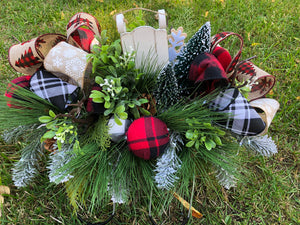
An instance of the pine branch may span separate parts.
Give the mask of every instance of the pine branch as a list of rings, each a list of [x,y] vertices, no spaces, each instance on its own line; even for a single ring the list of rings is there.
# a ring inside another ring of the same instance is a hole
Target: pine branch
[[[70,162],[74,156],[73,151],[73,144],[63,144],[61,150],[51,153],[49,160],[49,164],[47,167],[49,170],[49,178],[50,182],[54,182],[56,184],[67,182],[69,180],[74,176],[70,175],[68,170],[62,170],[63,166]]]
[[[35,176],[38,171],[38,163],[41,158],[44,154],[41,147],[40,138],[42,136],[38,136],[34,139],[27,145],[21,150],[21,159],[15,164],[13,169],[12,172],[12,178],[16,187],[23,187],[29,184],[29,183]]]
[[[142,61],[142,63],[139,69],[138,68],[138,73],[142,75],[137,79],[136,87],[137,91],[142,94],[145,93],[153,93],[153,92],[156,87],[157,83],[157,79],[160,73],[163,69],[165,65],[158,65],[157,62],[157,58],[153,58],[153,57],[150,51],[149,54]]]
[[[87,198],[90,202],[90,206],[89,210],[92,211],[95,207],[99,207],[103,202],[108,203],[108,198],[109,196],[107,191],[108,183],[108,178],[111,173],[111,168],[108,162],[108,157],[111,152],[107,151],[101,151],[95,143],[87,144],[81,147],[82,154],[78,154],[70,161],[62,167],[62,171],[67,171],[74,177],[66,183],[66,191],[69,197],[70,201],[76,211],[77,207],[77,201],[82,204],[86,204]]]
[[[221,119],[225,119],[227,115],[218,113],[219,112],[213,112],[208,109],[205,104],[213,98],[215,94],[210,94],[206,96],[201,98],[196,98],[191,101],[187,99],[182,99],[172,106],[170,106],[166,111],[160,112],[163,110],[158,110],[157,117],[166,123],[167,127],[172,130],[181,133],[185,133],[190,127],[186,120],[193,119],[198,120],[200,124],[193,127],[195,129],[204,130],[203,123],[210,123]]]
[[[236,186],[237,182],[238,179],[233,175],[231,173],[220,167],[216,167],[215,174],[216,177],[220,185],[222,185],[224,188],[229,189]]]
[[[178,169],[180,169],[182,163],[180,159],[177,155],[176,151],[181,151],[181,147],[182,141],[180,135],[176,134],[177,133],[172,133],[170,136],[170,142],[168,147],[165,151],[163,155],[157,160],[156,167],[154,171],[155,173],[156,171],[155,180],[158,188],[161,189],[169,191],[170,190],[175,187],[174,186],[175,182],[178,181],[179,177],[177,175]]]
[[[94,125],[89,128],[86,133],[81,136],[80,141],[81,145],[96,143],[98,147],[99,146],[102,151],[105,151],[110,147],[111,139],[108,132],[108,118],[104,116],[99,116],[98,120],[96,121]]]
[[[265,136],[260,136],[246,137],[242,138],[242,139],[240,142],[241,145],[245,146],[246,149],[261,155],[264,156],[269,157],[277,153],[277,147],[275,143],[270,136],[269,138],[268,135],[263,135]]]
[[[5,142],[9,144],[15,144],[19,141],[27,142],[32,140],[31,138],[35,136],[37,134],[41,132],[40,130],[37,130],[38,125],[36,124],[28,125],[22,125],[9,129],[3,131],[2,137]],[[38,132],[35,132],[36,131]]]
[[[3,95],[0,96],[0,117],[1,129],[3,130],[19,126],[20,124],[25,125],[39,123],[38,118],[43,115],[48,114],[49,109],[51,109],[57,113],[58,109],[46,100],[41,98],[32,92],[24,88],[21,88],[14,84],[10,84],[12,85],[11,89],[16,89],[12,92],[20,99],[13,98],[9,98]],[[10,108],[6,105],[8,101],[12,106],[15,106]]]

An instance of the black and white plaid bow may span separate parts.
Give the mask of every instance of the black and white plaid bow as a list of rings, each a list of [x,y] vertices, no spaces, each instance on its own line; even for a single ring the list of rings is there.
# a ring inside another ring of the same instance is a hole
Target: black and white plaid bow
[[[228,113],[229,115],[228,119],[224,121],[218,121],[217,124],[230,130],[234,133],[245,136],[251,136],[256,135],[262,132],[265,128],[265,124],[260,116],[253,107],[251,107],[249,103],[245,97],[241,94],[237,88],[229,88],[219,93],[219,95],[213,101],[209,103],[209,108],[214,111],[225,113]]]
[[[39,70],[31,77],[30,84],[30,90],[40,97],[47,100],[62,111],[66,111],[67,105],[77,100],[78,98],[78,93],[79,87],[76,86],[63,81],[51,73],[44,70]]]

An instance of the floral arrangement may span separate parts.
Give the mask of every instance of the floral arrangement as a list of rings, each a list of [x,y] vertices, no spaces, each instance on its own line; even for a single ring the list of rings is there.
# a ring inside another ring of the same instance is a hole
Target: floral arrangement
[[[195,176],[213,170],[219,183],[228,189],[235,186],[241,172],[240,164],[235,160],[236,152],[242,147],[268,157],[277,152],[276,144],[265,134],[279,106],[275,100],[264,97],[274,85],[275,78],[259,68],[248,60],[240,61],[243,43],[242,36],[231,32],[223,32],[211,37],[210,22],[205,23],[185,45],[186,35],[181,28],[173,29],[162,45],[167,48],[167,61],[162,62],[156,58],[163,54],[158,51],[156,56],[148,49],[149,54],[140,59],[140,49],[126,44],[124,35],[118,40],[108,41],[106,31],[102,31],[96,18],[86,13],[77,13],[70,20],[67,26],[67,36],[60,34],[45,34],[26,42],[12,46],[9,51],[9,62],[17,72],[25,74],[13,80],[8,86],[0,100],[0,117],[3,139],[9,143],[24,142],[25,146],[20,152],[21,158],[15,165],[13,171],[13,181],[18,188],[28,185],[39,171],[39,160],[43,157],[47,157],[48,161],[49,180],[57,184],[63,183],[73,208],[78,211],[78,204],[85,205],[91,211],[110,202],[140,205],[146,202],[157,209],[168,206],[174,196],[199,218],[201,214],[191,207],[193,190],[190,185],[195,183]],[[239,51],[234,57],[219,44],[228,37],[237,37],[241,44]],[[132,33],[139,29],[151,29],[144,26],[135,27],[131,24]],[[191,196],[191,201],[187,203],[179,196]]]

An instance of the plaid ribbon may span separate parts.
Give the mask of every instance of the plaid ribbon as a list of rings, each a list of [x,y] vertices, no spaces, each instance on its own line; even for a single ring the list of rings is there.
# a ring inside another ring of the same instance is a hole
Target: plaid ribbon
[[[243,44],[243,38],[238,34],[231,32],[221,32],[223,33],[219,33],[212,37],[211,46],[211,53],[212,53],[219,43],[230,36],[234,35],[238,37],[240,40],[240,48],[236,54],[232,59],[231,63],[229,65],[226,70],[226,72],[228,75],[229,78],[232,74],[241,56]]]
[[[203,92],[208,93],[212,91],[216,88],[218,87],[222,87],[228,85],[228,80],[225,72],[222,65],[214,55],[208,53],[204,53],[197,56],[191,65],[189,73],[189,79],[195,82],[195,83],[202,82],[203,82],[200,87],[200,92]]]
[[[47,100],[51,103],[57,107],[62,111],[65,111],[69,104],[77,100],[79,87],[75,86],[63,81],[55,76],[51,73],[44,70],[39,70],[31,77],[30,84],[30,90],[40,97]]]
[[[153,117],[142,117],[142,118],[135,120],[130,126],[127,133],[127,140],[130,150],[137,156],[146,160],[152,159],[156,158],[163,153],[169,142],[169,135],[166,124],[157,118]]]
[[[71,35],[74,40],[78,44],[80,48],[87,52],[91,52],[90,51],[91,44],[95,37],[94,38],[94,34],[91,30],[79,27],[76,31],[71,34]]]
[[[251,91],[249,94],[248,98],[250,101],[261,98],[262,97],[266,95],[273,87],[275,83],[275,77],[264,71],[249,61],[246,61],[238,66],[237,68],[237,72],[236,79],[241,82],[242,81],[248,81],[252,88],[251,87]]]
[[[97,19],[93,16],[87,13],[81,12],[76,14],[75,14],[69,21],[66,28],[67,28],[67,39],[69,39],[72,33],[78,29],[79,27],[83,27],[84,26],[88,28],[93,32],[95,36],[101,37],[101,28],[99,23]]]
[[[41,63],[40,59],[33,54],[31,47],[30,46],[26,52],[26,49],[23,55],[22,53],[19,59],[15,61],[15,65],[16,67],[20,67],[24,68],[33,66],[38,64]]]
[[[209,108],[215,111],[229,114],[229,118],[225,121],[218,121],[217,124],[230,130],[234,133],[245,136],[251,136],[259,134],[265,129],[265,124],[262,119],[259,115],[255,110],[255,109],[251,107],[248,101],[242,95],[237,88],[229,88],[224,91],[220,92],[216,99],[209,103]]]
[[[11,66],[18,72],[28,75],[34,74],[37,70],[41,68],[45,57],[52,48],[57,44],[62,41],[66,40],[66,37],[64,35],[52,33],[41,35],[28,41],[18,44],[11,46],[8,52],[8,60]]]

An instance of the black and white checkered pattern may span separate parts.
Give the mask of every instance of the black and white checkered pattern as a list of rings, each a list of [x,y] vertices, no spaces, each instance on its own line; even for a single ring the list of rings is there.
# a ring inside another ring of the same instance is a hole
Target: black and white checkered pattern
[[[209,108],[215,111],[224,113],[228,113],[229,117],[226,121],[218,121],[218,125],[230,130],[234,133],[245,136],[251,136],[256,135],[262,132],[265,128],[265,124],[262,119],[259,115],[255,110],[255,109],[251,107],[249,103],[243,95],[239,92],[237,88],[230,88],[223,91],[219,94],[213,101],[209,103]]]
[[[66,111],[67,105],[77,100],[79,87],[76,86],[63,81],[51,73],[44,70],[39,70],[31,77],[30,82],[30,90],[40,97],[47,100],[51,103],[56,106],[62,111]]]

